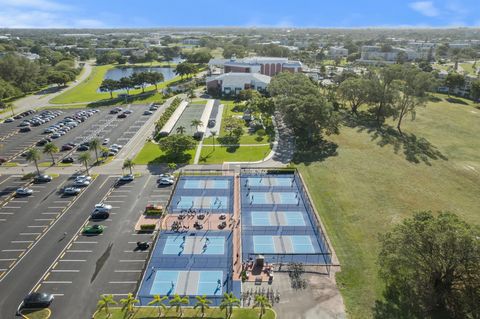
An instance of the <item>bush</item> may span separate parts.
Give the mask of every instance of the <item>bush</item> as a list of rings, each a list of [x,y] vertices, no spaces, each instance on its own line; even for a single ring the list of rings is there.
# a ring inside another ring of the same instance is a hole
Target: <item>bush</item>
[[[174,99],[170,105],[164,112],[156,123],[156,131],[158,132],[166,123],[172,115],[177,108],[181,102],[181,99],[177,97],[177,98]]]
[[[155,230],[155,226],[157,225],[153,224],[143,224],[145,225],[141,225],[140,228],[140,229],[145,231],[149,230],[147,231],[153,230],[151,231]]]
[[[163,211],[159,210],[146,210],[145,213],[146,216],[161,216],[163,213]]]

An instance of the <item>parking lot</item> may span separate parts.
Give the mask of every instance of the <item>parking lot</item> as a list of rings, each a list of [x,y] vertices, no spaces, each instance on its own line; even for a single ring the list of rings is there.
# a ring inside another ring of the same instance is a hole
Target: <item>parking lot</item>
[[[56,299],[51,308],[55,318],[84,318],[86,313],[93,313],[99,294],[109,293],[119,299],[130,292],[136,293],[150,250],[137,251],[137,241],[153,242],[154,235],[150,233],[136,233],[134,227],[145,206],[152,203],[166,205],[171,192],[171,186],[158,187],[155,176],[142,176],[129,183],[117,184],[118,176],[110,176],[100,175],[77,196],[65,197],[61,194],[61,190],[72,182],[73,177],[61,176],[48,183],[28,185],[35,192],[27,197],[11,197],[12,192],[19,186],[24,186],[26,182],[21,180],[19,176],[0,176],[0,189],[5,196],[0,199],[3,206],[0,210],[0,297],[0,306],[13,314],[24,296],[31,290],[53,293]],[[102,202],[112,205],[111,214],[107,220],[90,220],[90,215],[95,204]],[[100,225],[105,227],[103,233],[96,235],[86,235],[82,234],[83,226]],[[16,281],[19,277],[23,278],[20,284]],[[71,309],[77,309],[73,315]]]
[[[102,142],[107,138],[110,140],[102,146],[108,147],[113,144],[125,145],[136,133],[148,119],[150,115],[143,115],[143,111],[148,110],[148,105],[137,105],[133,106],[126,106],[122,109],[128,109],[133,112],[125,118],[118,118],[118,114],[110,114],[109,109],[102,109],[97,113],[88,118],[62,136],[51,140],[61,150],[62,146],[68,143],[75,143],[72,150],[61,151],[53,155],[56,162],[60,162],[64,157],[72,157],[76,164],[83,165],[77,161],[79,152],[75,150],[80,144],[91,140],[96,137]],[[19,129],[18,125],[20,120],[10,123],[2,123],[0,126],[0,142],[3,146],[1,155],[5,160],[21,164],[27,164],[25,157],[21,156],[28,148],[35,146],[42,152],[44,146],[37,146],[37,142],[51,135],[43,133],[46,128],[67,116],[72,116],[77,110],[69,110],[62,113],[61,115],[49,122],[41,125],[32,127],[30,132],[18,133]],[[42,158],[39,162],[51,162],[51,154],[43,154]],[[95,159],[95,152],[91,150],[92,163]],[[98,150],[100,157],[102,151]],[[24,118],[29,120],[30,116]]]

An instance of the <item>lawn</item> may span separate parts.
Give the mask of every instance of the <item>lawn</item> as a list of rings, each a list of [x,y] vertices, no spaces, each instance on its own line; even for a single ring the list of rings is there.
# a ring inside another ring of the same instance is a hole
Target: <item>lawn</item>
[[[53,104],[86,103],[100,100],[104,100],[108,101],[110,98],[110,92],[99,92],[97,91],[107,72],[109,70],[117,66],[110,64],[108,65],[93,66],[92,72],[86,80],[75,87],[48,101]],[[161,89],[172,83],[180,81],[180,77],[177,76],[170,80],[163,82],[158,85],[158,88]],[[133,90],[130,90],[130,94],[133,95],[141,93],[142,89],[137,89]],[[154,86],[149,86],[144,90],[147,92],[156,90]],[[118,96],[117,92],[113,92],[114,97]],[[129,65],[131,68],[139,65]],[[124,91],[120,91],[119,93],[125,93]]]
[[[152,306],[151,308],[136,308],[136,314],[130,319],[151,319],[158,318],[158,310]],[[245,309],[234,309],[231,319],[258,319],[258,310],[254,309]],[[225,312],[220,310],[219,308],[211,308],[206,311],[205,319],[225,319]],[[184,309],[184,314],[182,318],[186,319],[193,318],[200,318],[201,316],[198,310],[190,308]],[[117,307],[112,310],[112,315],[109,319],[124,319],[125,317],[123,313]],[[168,319],[178,318],[175,313],[174,309],[168,309],[166,317],[161,317]],[[267,312],[263,317],[263,319],[273,319],[276,317],[274,312],[268,309]],[[94,317],[96,319],[106,319],[107,317],[103,311]]]
[[[270,151],[270,145],[254,146],[226,147],[216,145],[215,149],[213,146],[203,146],[202,149],[199,162],[201,164],[216,164],[226,162],[249,162],[262,160],[264,158],[268,155]]]
[[[168,163],[173,161],[167,157],[163,151],[161,151],[157,144],[151,142],[147,142],[139,153],[134,160],[135,164],[144,165],[153,164]],[[195,153],[195,149],[187,152],[189,158],[188,163],[193,163]]]
[[[474,70],[473,65],[474,64],[468,63],[464,63],[460,64],[460,65],[464,70],[467,74],[471,74],[474,75],[476,70]]]
[[[386,232],[395,224],[419,210],[450,211],[458,214],[469,222],[480,224],[480,207],[477,202],[480,191],[480,138],[480,111],[469,105],[447,102],[443,99],[418,110],[416,121],[404,121],[403,130],[410,138],[410,143],[406,144],[388,134],[383,135],[360,127],[342,127],[340,134],[327,138],[337,145],[336,154],[327,157],[324,152],[307,163],[303,162],[298,166],[308,186],[342,266],[342,271],[336,275],[350,318],[371,318],[375,299],[381,297],[382,285],[377,275],[378,234]]]
[[[223,137],[229,134],[225,132],[225,123],[223,120],[231,116],[242,116],[244,112],[236,112],[232,109],[234,109],[235,105],[233,100],[221,100],[221,104],[225,105],[224,106],[221,127],[219,137]],[[269,136],[260,137],[255,133],[251,134],[248,130],[248,127],[244,126],[244,134],[240,137],[239,144],[262,144],[269,143]],[[212,141],[207,142],[210,144]]]

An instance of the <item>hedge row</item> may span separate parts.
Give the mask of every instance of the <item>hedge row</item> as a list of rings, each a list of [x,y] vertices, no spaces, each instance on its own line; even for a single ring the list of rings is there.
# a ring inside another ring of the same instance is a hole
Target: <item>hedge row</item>
[[[140,226],[140,229],[143,230],[155,230],[155,226],[157,225],[154,224],[144,224]]]
[[[182,100],[178,97],[174,99],[170,105],[164,112],[156,123],[156,133],[158,133],[166,123],[177,108]]]

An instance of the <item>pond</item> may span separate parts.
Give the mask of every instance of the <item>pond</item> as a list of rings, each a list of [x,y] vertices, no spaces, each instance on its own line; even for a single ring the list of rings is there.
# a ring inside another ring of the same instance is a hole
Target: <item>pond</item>
[[[105,75],[104,79],[108,79],[119,80],[123,77],[128,77],[135,73],[144,72],[159,72],[163,74],[165,82],[175,77],[174,68],[162,67],[125,67],[123,68],[115,68],[108,70]]]

